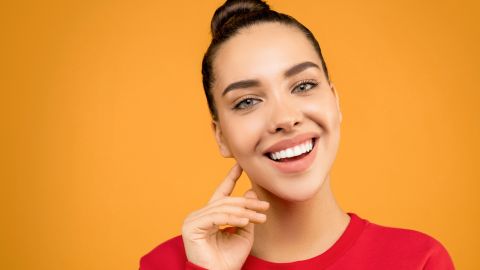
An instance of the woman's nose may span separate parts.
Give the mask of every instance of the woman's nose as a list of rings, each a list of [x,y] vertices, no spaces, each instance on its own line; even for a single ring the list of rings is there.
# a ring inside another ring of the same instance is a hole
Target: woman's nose
[[[285,132],[289,132],[296,128],[302,121],[302,114],[300,108],[297,108],[292,104],[281,103],[276,105],[272,111],[269,130],[271,133],[275,133],[283,131]]]

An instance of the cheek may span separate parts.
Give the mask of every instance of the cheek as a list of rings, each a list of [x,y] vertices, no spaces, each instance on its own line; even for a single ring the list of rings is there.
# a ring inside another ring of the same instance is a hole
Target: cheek
[[[305,104],[304,111],[305,115],[314,122],[320,129],[320,137],[318,141],[318,157],[320,161],[318,167],[323,177],[329,170],[333,163],[337,153],[340,139],[340,114],[337,107],[335,97],[325,96],[323,98],[319,98],[316,102]]]
[[[320,96],[302,104],[303,112],[306,117],[312,120],[324,130],[322,131],[332,132],[338,126],[339,122],[339,113],[336,106],[335,100],[331,98],[324,96]]]
[[[247,115],[235,116],[230,116],[228,122],[228,132],[225,137],[229,138],[228,143],[231,151],[234,157],[239,160],[243,159],[246,157],[251,156],[254,151],[258,150],[256,148],[261,136],[264,131],[265,125],[265,118],[262,114],[262,112],[253,112]]]

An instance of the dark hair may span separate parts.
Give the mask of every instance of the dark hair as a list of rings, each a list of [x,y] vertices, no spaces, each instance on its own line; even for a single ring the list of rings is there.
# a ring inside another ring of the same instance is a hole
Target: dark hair
[[[218,116],[211,89],[214,79],[212,68],[213,58],[220,45],[238,33],[240,29],[260,23],[272,22],[276,22],[297,27],[298,29],[302,31],[313,46],[319,57],[326,77],[329,81],[329,76],[325,62],[323,58],[319,44],[311,31],[291,16],[271,10],[269,6],[266,2],[259,0],[227,0],[224,4],[217,9],[214,14],[211,23],[212,41],[205,54],[202,63],[202,77],[204,89],[211,115],[214,120],[218,120]]]

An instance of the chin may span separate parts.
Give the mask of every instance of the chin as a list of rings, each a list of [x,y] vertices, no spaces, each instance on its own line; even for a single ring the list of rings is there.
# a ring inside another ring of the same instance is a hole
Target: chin
[[[290,202],[303,202],[308,201],[315,197],[315,196],[318,192],[318,190],[290,190],[287,192],[281,192],[274,193],[275,196],[285,201]]]
[[[282,177],[278,177],[264,176],[260,178],[251,177],[252,186],[256,185],[258,187],[269,197],[275,197],[290,202],[302,202],[310,200],[316,196],[323,186],[326,178],[328,174],[312,173],[299,177],[294,178],[296,179],[282,179]],[[264,181],[256,181],[252,179],[261,179]],[[273,182],[269,181],[269,179],[277,179]]]

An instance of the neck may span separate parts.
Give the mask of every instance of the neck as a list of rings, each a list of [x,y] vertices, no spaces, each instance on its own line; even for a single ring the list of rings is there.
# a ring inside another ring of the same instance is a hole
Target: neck
[[[350,220],[349,216],[341,210],[333,195],[330,186],[330,178],[328,175],[322,186],[315,196],[306,201],[298,202],[287,201],[276,196],[267,196],[271,206],[266,213],[268,221],[263,224],[256,224],[254,231],[254,241],[251,253],[254,256],[268,261],[277,262],[287,262],[307,259],[318,255],[329,249],[338,239],[346,228]],[[254,186],[254,190],[259,194],[260,199],[266,199],[261,196],[267,194],[258,186]]]

